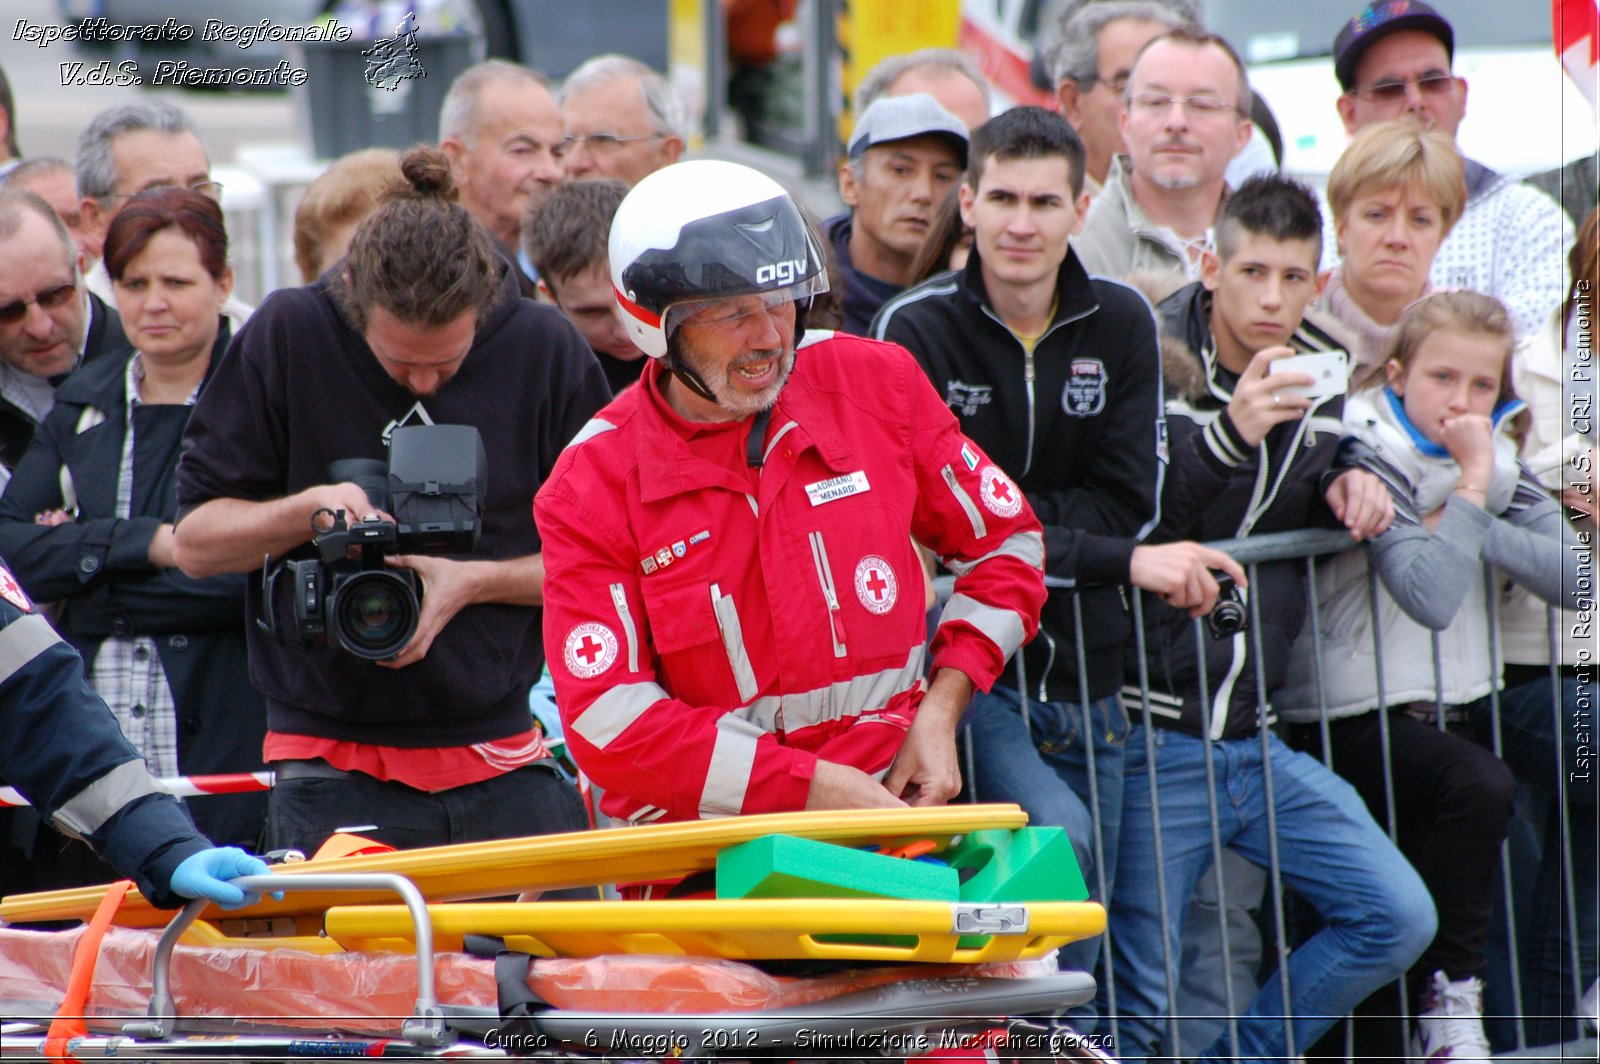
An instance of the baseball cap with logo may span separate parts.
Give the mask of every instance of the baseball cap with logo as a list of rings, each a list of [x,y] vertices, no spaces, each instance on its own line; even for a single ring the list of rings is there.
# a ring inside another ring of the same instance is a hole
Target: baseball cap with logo
[[[1347,92],[1353,90],[1356,68],[1362,56],[1370,46],[1391,33],[1406,30],[1424,31],[1440,40],[1448,56],[1453,57],[1453,30],[1450,24],[1430,6],[1417,0],[1373,0],[1346,23],[1336,36],[1333,47],[1336,74],[1342,88]]]
[[[880,97],[864,110],[857,122],[848,143],[848,155],[851,160],[859,159],[867,149],[898,141],[928,135],[945,136],[955,144],[963,168],[967,162],[968,136],[965,124],[941,105],[930,93],[917,93],[902,96]]]

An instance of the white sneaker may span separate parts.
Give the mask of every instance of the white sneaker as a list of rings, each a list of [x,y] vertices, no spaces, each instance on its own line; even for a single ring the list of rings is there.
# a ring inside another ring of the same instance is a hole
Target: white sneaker
[[[1436,971],[1423,998],[1410,1043],[1412,1059],[1433,1063],[1448,1061],[1452,1064],[1487,1061],[1492,1054],[1482,1024],[1482,981],[1474,978],[1451,982],[1443,971]]]

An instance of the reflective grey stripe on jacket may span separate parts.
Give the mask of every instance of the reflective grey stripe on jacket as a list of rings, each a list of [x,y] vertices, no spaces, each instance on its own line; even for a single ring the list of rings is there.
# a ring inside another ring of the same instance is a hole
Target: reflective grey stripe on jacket
[[[133,801],[151,794],[169,793],[150,776],[143,760],[131,760],[120,764],[81,790],[58,809],[52,817],[53,823],[65,833],[79,837],[86,837],[97,831],[115,814]]]
[[[764,696],[735,712],[768,732],[791,732],[819,724],[884,708],[894,696],[913,687],[922,676],[926,647],[920,643],[910,649],[906,664],[899,667],[856,676],[805,692]]]
[[[62,641],[43,616],[32,614],[23,617],[0,630],[0,683],[4,683],[32,662],[40,653]]]
[[[1035,569],[1043,570],[1045,555],[1042,532],[1017,532],[1010,536],[991,552],[971,561],[962,561],[954,559],[941,559],[944,565],[957,577],[964,577],[980,565],[992,559],[1002,557],[1014,558]]]
[[[701,817],[737,816],[742,810],[757,752],[758,742],[766,733],[758,726],[731,712],[718,719],[716,737],[698,810]]]
[[[630,726],[654,703],[670,697],[664,689],[652,682],[615,685],[591,703],[572,724],[572,730],[596,748],[604,749]]]
[[[1025,633],[1024,621],[1015,611],[999,608],[982,603],[966,595],[958,593],[950,598],[940,618],[940,625],[956,621],[966,621],[992,641],[999,649],[1002,658],[1008,658],[1023,644]]]
[[[596,416],[585,424],[566,446],[570,448],[577,447],[590,440],[606,432],[614,430],[617,426]]]

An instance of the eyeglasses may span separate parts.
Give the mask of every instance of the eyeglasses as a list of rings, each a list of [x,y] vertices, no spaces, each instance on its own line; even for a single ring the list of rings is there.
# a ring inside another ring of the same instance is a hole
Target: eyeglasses
[[[1189,118],[1206,119],[1214,118],[1236,110],[1231,104],[1219,98],[1208,96],[1192,96],[1179,98],[1159,93],[1139,93],[1130,98],[1130,109],[1149,117],[1165,118],[1174,103],[1181,104],[1184,112]]]
[[[129,193],[114,193],[106,197],[107,200],[125,200],[135,195],[157,189],[181,187],[220,202],[223,186],[220,182],[209,179],[205,179],[181,186],[173,183],[165,182],[145,187]]]
[[[70,300],[77,292],[77,282],[70,282],[40,291],[31,299],[20,299],[0,307],[0,325],[15,325],[25,318],[31,305],[36,304],[43,310],[48,311],[60,308]]]
[[[1402,102],[1407,98],[1409,86],[1415,85],[1422,96],[1442,96],[1451,93],[1457,82],[1454,76],[1446,73],[1431,73],[1415,79],[1382,79],[1363,91],[1353,93],[1374,103],[1389,104]]]
[[[796,294],[792,287],[778,290],[733,297],[722,297],[676,304],[669,309],[669,329],[684,326],[725,330],[736,330],[743,327],[751,317],[761,312],[777,313],[785,306],[795,303]]]
[[[1121,72],[1109,79],[1097,75],[1092,79],[1094,83],[1105,86],[1114,94],[1120,96],[1125,92],[1130,76],[1129,72]]]
[[[663,138],[666,134],[656,133],[634,136],[622,136],[607,132],[600,132],[583,136],[567,137],[554,146],[553,153],[557,159],[563,158],[579,144],[587,145],[589,149],[597,154],[607,154],[613,152],[623,144]]]

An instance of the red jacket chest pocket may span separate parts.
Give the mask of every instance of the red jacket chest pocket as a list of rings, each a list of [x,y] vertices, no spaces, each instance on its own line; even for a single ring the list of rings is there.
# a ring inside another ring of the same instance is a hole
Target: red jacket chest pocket
[[[700,580],[671,584],[646,579],[640,587],[651,629],[651,641],[658,658],[657,669],[661,685],[675,697],[694,704],[732,706],[745,703],[757,695],[754,669],[744,639],[742,623],[735,600],[716,583]]]

